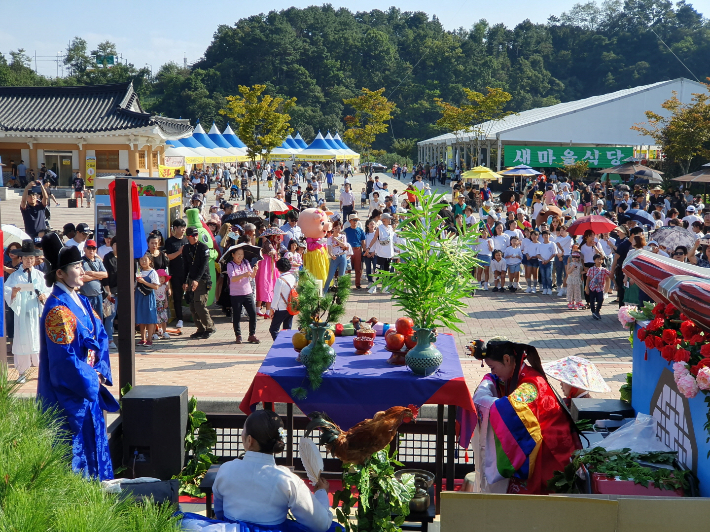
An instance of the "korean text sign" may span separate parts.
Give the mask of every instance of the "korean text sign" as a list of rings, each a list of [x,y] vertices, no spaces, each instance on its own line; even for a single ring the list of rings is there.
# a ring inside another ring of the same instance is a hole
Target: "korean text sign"
[[[527,165],[533,167],[561,167],[581,161],[589,161],[589,168],[606,168],[625,163],[625,159],[633,156],[633,147],[589,147],[567,146],[519,146],[505,145],[504,150],[504,163],[506,167],[521,165]]]

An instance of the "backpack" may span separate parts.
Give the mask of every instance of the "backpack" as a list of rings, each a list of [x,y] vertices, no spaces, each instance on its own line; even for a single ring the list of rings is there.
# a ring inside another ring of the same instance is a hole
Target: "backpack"
[[[297,310],[298,304],[298,294],[295,287],[290,287],[290,290],[287,301],[283,296],[283,293],[281,296],[287,304],[287,310],[290,315],[294,316],[300,313],[298,309]]]

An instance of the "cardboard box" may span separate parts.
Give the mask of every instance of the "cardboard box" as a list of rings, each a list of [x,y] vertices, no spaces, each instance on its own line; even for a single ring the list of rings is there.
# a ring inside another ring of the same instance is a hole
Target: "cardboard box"
[[[547,496],[442,492],[441,497],[441,532],[450,532],[564,532],[648,532],[693,531],[708,530],[710,526],[710,498],[691,498],[635,497],[608,495],[553,495]]]

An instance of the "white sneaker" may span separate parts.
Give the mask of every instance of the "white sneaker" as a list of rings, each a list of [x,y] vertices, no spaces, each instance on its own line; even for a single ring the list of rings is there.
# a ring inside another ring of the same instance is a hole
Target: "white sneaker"
[[[170,339],[171,337],[171,336],[167,331],[163,333],[162,338],[165,339]]]
[[[374,284],[368,289],[368,293],[373,294],[375,294],[377,290],[377,286]]]
[[[530,293],[535,293],[537,292],[536,287],[532,287]]]
[[[520,287],[518,282],[514,282],[513,284],[514,288],[519,289]]]
[[[560,288],[562,289],[558,290],[558,296],[560,296],[561,297],[566,295],[566,289],[564,288]]]
[[[532,293],[533,291],[531,286],[528,286],[526,290],[526,293]]]
[[[382,291],[383,294],[388,294],[389,292],[388,288],[383,288]]]
[[[111,341],[109,344],[109,349],[117,349],[117,346],[114,341]]]
[[[160,340],[160,336],[156,333],[154,333],[152,337],[153,340]]]
[[[176,325],[177,330],[178,329],[181,329],[183,326],[183,320],[179,320]]]
[[[489,284],[488,282],[484,282],[483,285],[483,290],[488,291],[489,289]]]

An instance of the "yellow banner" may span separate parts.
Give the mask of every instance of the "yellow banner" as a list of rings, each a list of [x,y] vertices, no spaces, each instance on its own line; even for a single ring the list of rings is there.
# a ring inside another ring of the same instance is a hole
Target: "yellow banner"
[[[96,161],[96,157],[92,157],[86,156],[86,168],[85,172],[86,176],[86,186],[93,187],[94,183],[94,180],[96,176],[96,170],[97,166]]]
[[[186,156],[185,159],[185,163],[188,164],[202,164],[204,161],[204,157],[196,156],[194,157],[190,156]]]
[[[301,160],[321,161],[328,160],[332,160],[337,159],[335,155],[312,155],[300,153],[295,155],[295,158]],[[346,158],[342,156],[338,156],[337,158],[341,160]]]
[[[185,171],[185,166],[169,166],[159,165],[159,177],[164,178],[171,178],[175,176],[175,171],[180,169],[180,174],[184,175]]]
[[[205,161],[208,163],[220,163],[222,162],[222,158],[220,157],[205,157]]]

